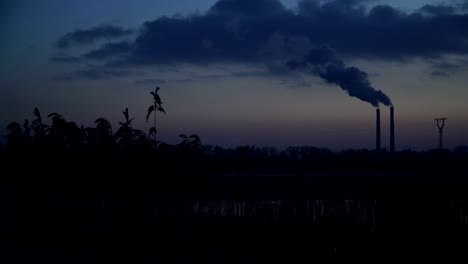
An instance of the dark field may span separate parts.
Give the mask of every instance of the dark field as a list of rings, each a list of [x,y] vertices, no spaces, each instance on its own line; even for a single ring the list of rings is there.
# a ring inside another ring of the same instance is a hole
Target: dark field
[[[0,255],[3,263],[242,263],[304,263],[324,258],[330,260],[370,260],[378,262],[390,259],[422,259],[434,257],[466,258],[468,227],[468,205],[466,201],[467,179],[461,174],[426,174],[346,175],[270,176],[247,175],[213,176],[200,180],[192,178],[178,178],[172,181],[156,180],[127,181],[114,175],[99,183],[90,184],[92,177],[86,179],[71,172],[63,182],[53,177],[65,177],[65,175],[56,175],[43,181],[22,189],[5,188],[19,185],[15,180],[7,182],[4,174],[1,195],[1,240]]]

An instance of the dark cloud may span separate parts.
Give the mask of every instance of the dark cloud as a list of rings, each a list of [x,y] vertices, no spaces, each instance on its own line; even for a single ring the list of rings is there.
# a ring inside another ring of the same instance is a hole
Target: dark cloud
[[[152,85],[159,85],[167,83],[165,79],[138,79],[140,80],[136,80],[133,82],[137,85],[145,86]]]
[[[452,6],[440,5],[426,5],[419,9],[420,12],[430,15],[440,16],[445,15],[451,15],[455,13],[456,9],[456,8]]]
[[[443,60],[436,62],[432,64],[432,70],[431,74],[432,76],[441,77],[447,77],[453,74],[457,74],[462,73],[468,69],[468,61],[466,60],[461,59],[455,60],[454,59],[447,61],[448,60]]]
[[[323,5],[318,1],[300,1],[297,12],[285,8],[278,0],[220,0],[209,9],[206,13],[182,17],[161,17],[152,21],[145,22],[141,27],[134,41],[130,42],[109,43],[83,56],[98,59],[110,58],[117,55],[126,57],[110,64],[116,66],[142,64],[159,64],[184,62],[201,63],[220,61],[233,61],[256,62],[289,58],[300,55],[298,51],[305,51],[314,46],[327,45],[333,48],[346,57],[374,58],[390,60],[403,60],[416,57],[433,58],[448,54],[468,54],[468,15],[451,12],[454,7],[444,6],[425,6],[416,12],[409,14],[386,5],[378,5],[366,11],[362,3],[367,1],[349,0],[326,1]],[[67,34],[62,41],[67,46],[70,38],[82,42],[90,42],[107,34],[99,33],[84,34],[81,32],[102,32],[93,28],[87,31],[78,31]],[[127,31],[121,29],[106,37],[126,35]]]
[[[365,11],[365,7],[361,4],[368,2],[372,2],[376,0],[333,0],[329,1],[311,0],[303,0],[298,3],[299,10],[299,14],[308,16],[313,15],[326,16],[348,16],[359,15]]]
[[[468,0],[463,0],[465,1],[461,4],[461,8],[464,9],[468,9]]]
[[[80,70],[75,72],[74,75],[76,78],[80,79],[99,80],[112,78],[121,77],[127,77],[134,74],[131,71],[119,70],[100,68],[87,68],[89,69]]]
[[[380,25],[384,24],[391,25],[404,17],[405,15],[404,13],[390,6],[386,5],[378,5],[370,10],[367,16],[367,19],[372,23],[378,24]]]
[[[432,76],[437,77],[448,77],[449,75],[448,73],[441,71],[432,71],[431,74]]]
[[[76,63],[81,62],[81,59],[78,57],[66,55],[57,55],[59,56],[55,56],[50,59],[52,62],[61,63]]]
[[[120,38],[130,35],[134,31],[129,29],[125,29],[118,26],[108,25],[103,25],[84,30],[80,29],[68,33],[62,36],[56,43],[56,47],[63,49],[71,47],[73,45],[92,44],[99,40],[106,40]]]
[[[219,68],[213,72],[208,74],[204,71],[200,72],[190,72],[190,70],[187,72],[177,72],[181,74],[174,74],[170,77],[161,72],[156,73],[158,75],[167,76],[164,78],[152,78],[138,79],[133,82],[138,85],[151,85],[161,83],[182,83],[219,80],[224,80],[237,77],[245,78],[252,77],[270,77],[272,72],[271,66],[263,67],[255,67],[244,69],[239,68],[238,65],[231,65],[230,67],[224,68]],[[284,71],[285,77],[291,74],[289,69],[287,72],[290,73],[286,76],[286,69],[285,65],[281,65]],[[154,75],[155,73],[153,73],[150,75]],[[280,67],[280,65],[275,67]]]
[[[283,13],[285,10],[284,6],[277,0],[257,0],[253,1],[249,0],[220,0],[213,5],[209,11],[209,14],[212,15],[240,16],[259,16],[274,15]]]
[[[444,61],[443,62],[439,62],[432,65],[434,66],[432,66],[434,69],[446,71],[454,71],[459,70],[462,66],[458,64],[448,62]]]
[[[119,54],[124,54],[130,52],[131,48],[131,44],[127,41],[121,41],[123,42],[119,42],[107,43],[100,48],[98,49],[93,50],[83,55],[84,57],[92,59],[104,59],[106,58],[115,56]]]
[[[142,75],[142,73],[131,70],[114,69],[104,68],[106,67],[88,65],[85,68],[61,75],[52,77],[52,80],[59,81],[64,81],[87,80],[104,80],[108,79],[125,77]]]
[[[338,58],[336,56],[334,51],[327,47],[323,47],[319,48],[311,49],[308,55],[299,60],[289,61],[288,66],[294,70],[306,70],[310,73],[318,76],[328,83],[337,85],[347,92],[350,96],[355,97],[363,101],[367,102],[376,107],[381,103],[387,106],[391,106],[392,104],[390,98],[381,91],[373,88],[368,78],[368,74],[365,72],[355,67],[348,67]]]
[[[90,81],[105,80],[120,78],[126,78],[130,77],[134,78],[138,78],[138,80],[150,80],[150,78],[143,79],[144,77],[149,75],[151,72],[140,69],[122,68],[118,68],[108,67],[104,65],[97,65],[89,63],[75,70],[53,76],[52,75],[51,80],[58,81],[65,81],[88,80]]]

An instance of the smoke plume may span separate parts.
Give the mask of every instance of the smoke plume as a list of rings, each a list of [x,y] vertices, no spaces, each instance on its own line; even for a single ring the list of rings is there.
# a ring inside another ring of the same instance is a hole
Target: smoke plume
[[[381,91],[372,87],[371,83],[368,79],[368,74],[365,72],[355,67],[347,67],[344,62],[337,58],[334,51],[327,47],[321,47],[319,48],[311,49],[308,54],[299,60],[294,60],[287,63],[288,67],[292,69],[303,70],[307,70],[312,74],[317,75],[328,83],[337,85],[347,92],[350,96],[355,97],[361,100],[369,103],[375,107],[379,107],[380,102],[381,103],[387,106],[392,106],[392,103],[389,97]]]

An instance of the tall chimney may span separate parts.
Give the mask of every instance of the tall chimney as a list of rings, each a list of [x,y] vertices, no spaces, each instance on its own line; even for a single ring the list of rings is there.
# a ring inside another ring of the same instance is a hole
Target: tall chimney
[[[390,109],[390,152],[394,152],[395,150],[395,144],[394,123],[394,109],[393,105]]]
[[[376,110],[376,149],[378,152],[381,148],[381,137],[380,114],[380,110],[378,107]]]

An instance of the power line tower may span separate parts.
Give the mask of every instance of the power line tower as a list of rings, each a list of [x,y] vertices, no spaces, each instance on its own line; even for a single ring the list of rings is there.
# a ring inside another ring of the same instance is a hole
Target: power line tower
[[[436,118],[435,121],[439,130],[439,148],[442,149],[443,149],[443,131],[445,124],[445,120],[446,122],[447,118]]]

